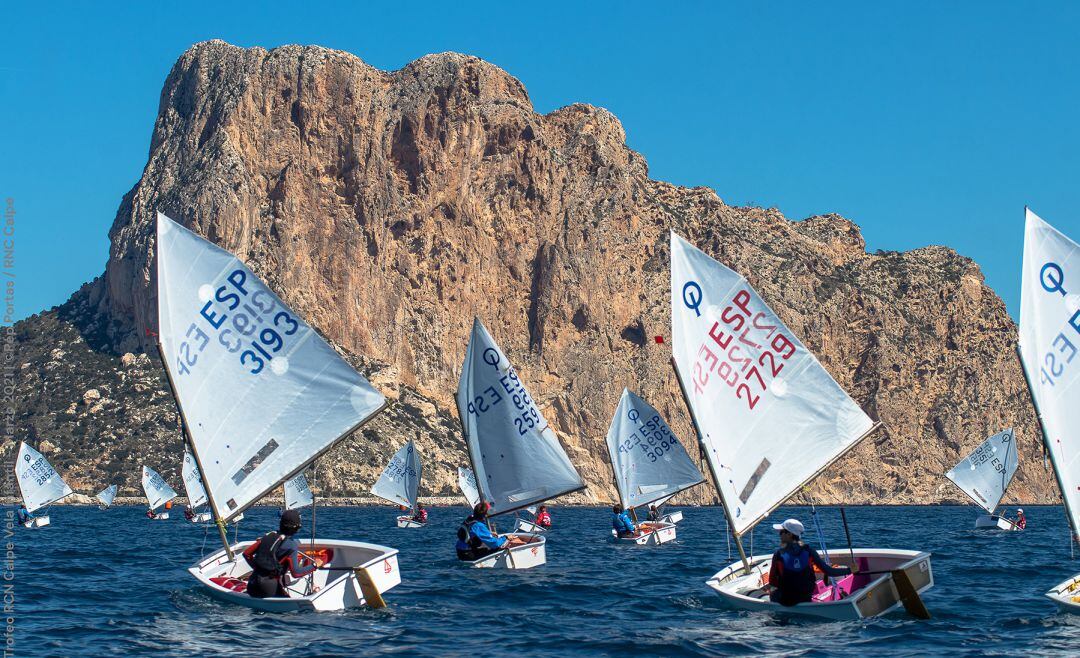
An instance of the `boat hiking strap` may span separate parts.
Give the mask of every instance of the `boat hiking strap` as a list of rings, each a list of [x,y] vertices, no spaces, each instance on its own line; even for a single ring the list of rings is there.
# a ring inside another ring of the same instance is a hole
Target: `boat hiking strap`
[[[365,600],[368,606],[374,609],[379,609],[387,606],[385,602],[369,573],[364,567],[358,567],[353,570]]]

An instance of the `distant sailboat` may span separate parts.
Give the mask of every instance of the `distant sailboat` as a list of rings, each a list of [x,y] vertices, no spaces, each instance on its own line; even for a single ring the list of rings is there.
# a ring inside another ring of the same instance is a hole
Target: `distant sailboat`
[[[704,482],[704,478],[665,421],[655,409],[628,389],[624,390],[610,426],[606,441],[621,505],[636,517],[635,509],[665,500],[684,490]],[[615,541],[637,545],[657,545],[676,540],[676,526],[672,521],[639,522],[637,537],[618,538],[612,530]]]
[[[300,473],[283,484],[285,508],[287,510],[303,508],[314,504],[314,496],[303,473]]]
[[[1080,302],[1080,246],[1028,209],[1026,213],[1018,348],[1021,362],[1041,427],[1045,444],[1057,479],[1069,524],[1074,537],[1080,532],[1080,435],[1076,430],[1080,423],[1080,386],[1078,382],[1080,359],[1075,358],[1080,347],[1080,325],[1078,319]],[[1045,593],[1064,612],[1080,614],[1080,574],[1076,574]]]
[[[475,476],[471,469],[464,467],[458,467],[458,483],[461,491],[470,508],[474,508],[480,501],[480,497],[476,482]]]
[[[14,469],[24,506],[30,514],[72,494],[73,490],[67,485],[43,455],[25,442],[21,442]],[[38,528],[46,526],[52,522],[47,511],[44,515],[31,518],[21,523],[25,528]]]
[[[422,465],[418,454],[411,439],[391,459],[372,489],[373,494],[392,503],[409,508],[409,513],[396,517],[397,528],[422,528],[427,524],[414,518],[417,506],[419,485],[422,475]]]
[[[401,583],[396,550],[367,542],[309,539],[304,551],[324,557],[325,565],[308,577],[288,585],[288,597],[254,598],[245,594],[250,567],[237,555],[253,542],[229,543],[224,526],[257,501],[301,472],[305,467],[384,408],[386,400],[327,343],[236,257],[159,214],[157,224],[157,277],[159,348],[191,453],[199,468],[208,501],[224,547],[188,569],[208,593],[221,600],[267,611],[336,610],[363,605],[384,606],[381,593]]]
[[[1018,466],[1018,458],[1014,432],[1010,428],[988,438],[946,474],[947,478],[972,499],[974,503],[987,512],[976,519],[975,528],[982,529],[1021,530],[1011,520],[993,513],[1013,478]]]
[[[206,492],[201,480],[199,470],[194,458],[190,452],[185,451],[182,469],[182,478],[189,502],[188,506],[191,510],[189,521],[193,523],[205,523],[210,521],[213,515],[208,511],[199,512],[199,508],[208,502]]]
[[[168,520],[170,515],[168,509],[160,513],[156,512],[157,508],[168,503],[179,494],[153,469],[143,465],[141,483],[148,502],[149,511],[153,514],[147,516],[153,520]]]
[[[766,585],[773,555],[746,556],[740,538],[877,427],[739,274],[722,265],[672,232],[670,245],[673,363],[741,558],[706,581],[732,606],[748,610],[793,613],[837,619],[852,619],[880,615],[904,604],[913,614],[927,615],[917,595],[933,585],[929,553],[886,549],[856,549],[823,557],[839,564],[856,565],[861,573],[843,578],[832,587],[820,580],[812,602],[785,607],[771,601]]]
[[[482,501],[490,505],[491,517],[517,511],[553,498],[584,489],[584,483],[512,366],[479,319],[475,319],[456,394],[458,410],[471,464]],[[469,563],[473,566],[524,569],[546,563],[546,539],[541,535],[530,533],[508,533],[504,536],[523,543],[501,550]]]
[[[110,508],[117,494],[118,489],[117,485],[114,484],[107,487],[97,494],[96,497],[101,504],[99,508],[104,509]]]

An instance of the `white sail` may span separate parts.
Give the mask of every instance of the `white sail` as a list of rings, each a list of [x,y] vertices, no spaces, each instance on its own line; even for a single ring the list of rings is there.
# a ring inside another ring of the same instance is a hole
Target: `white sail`
[[[991,514],[999,504],[1018,467],[1018,456],[1013,429],[1008,429],[988,438],[946,474],[947,478],[968,495],[978,505]]]
[[[459,487],[470,507],[474,507],[479,503],[480,499],[475,476],[470,468],[458,467],[458,481]]]
[[[177,492],[169,485],[164,480],[156,471],[144,465],[142,468],[142,486],[150,508],[153,510],[171,500],[177,496]]]
[[[678,439],[658,412],[638,396],[625,388],[612,420],[607,437],[607,446],[613,469],[621,503],[627,508],[642,506],[671,496],[678,492],[701,483],[705,480]]]
[[[1075,431],[1080,424],[1080,328],[1080,246],[1028,210],[1026,216],[1019,330],[1019,349],[1023,366],[1044,431],[1044,439],[1056,473],[1064,502],[1074,533],[1080,532],[1080,435]]]
[[[44,456],[25,442],[21,442],[16,461],[15,474],[20,490],[23,502],[29,512],[33,512],[40,508],[57,501],[73,493],[72,489],[66,484]]]
[[[193,508],[199,507],[207,503],[207,497],[206,492],[201,480],[201,476],[196,461],[190,452],[185,451],[182,469],[182,478],[186,493],[189,501],[188,505]]]
[[[422,476],[422,465],[413,443],[411,440],[394,455],[376,483],[372,488],[373,494],[391,502],[414,509],[417,501],[419,483]]]
[[[848,450],[874,427],[873,422],[770,309],[743,277],[711,258],[671,232],[671,290],[674,360],[721,496],[732,516],[734,533],[742,534],[771,512],[831,462]]]
[[[296,509],[312,505],[314,501],[314,496],[303,473],[300,473],[284,483],[284,497],[286,510]]]
[[[386,400],[323,339],[234,256],[159,214],[157,229],[158,316],[160,341],[176,397],[185,415],[193,447],[203,465],[203,481],[218,518],[227,521],[292,476],[380,410]]]
[[[475,319],[456,396],[474,473],[484,500],[491,504],[493,513],[506,513],[584,488],[584,483],[508,360],[480,321]]]
[[[117,485],[113,484],[103,490],[96,495],[97,499],[106,507],[111,506],[116,496],[118,488]]]

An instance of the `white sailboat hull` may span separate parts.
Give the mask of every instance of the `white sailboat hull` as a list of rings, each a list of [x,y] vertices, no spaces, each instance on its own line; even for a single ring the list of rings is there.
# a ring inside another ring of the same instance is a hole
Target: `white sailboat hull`
[[[667,523],[676,524],[683,520],[683,511],[675,511],[662,515],[659,520]]]
[[[827,591],[815,596],[819,601],[786,606],[771,601],[764,586],[771,567],[772,555],[759,555],[749,558],[752,572],[745,574],[741,561],[733,563],[706,581],[732,607],[751,611],[800,615],[839,620],[851,620],[872,617],[888,613],[903,605],[891,573],[849,576],[840,579],[852,592],[845,598],[836,599]],[[861,572],[873,572],[901,570],[905,573],[916,591],[920,594],[934,585],[929,552],[883,549],[854,549],[854,556]],[[833,564],[851,566],[850,552],[834,551],[830,556]]]
[[[516,532],[531,534],[544,534],[548,529],[525,519],[518,518]]]
[[[507,537],[514,536],[528,540],[529,543],[509,549],[502,550],[474,561],[464,562],[474,568],[501,568],[522,570],[536,567],[546,563],[546,538],[539,535],[519,533],[511,533],[500,536]]]
[[[35,517],[23,523],[23,527],[32,529],[47,526],[51,523],[50,517],[47,515],[45,516]]]
[[[410,515],[406,515],[396,517],[396,522],[397,528],[421,528],[426,526],[426,523],[422,523],[414,520]]]
[[[244,592],[251,570],[240,553],[254,542],[250,541],[237,543],[231,547],[236,558],[232,561],[228,560],[224,548],[189,568],[189,572],[211,596],[221,601],[269,612],[288,612],[304,610],[333,611],[364,606],[366,602],[357,577],[351,569],[360,568],[365,570],[380,594],[401,583],[396,549],[362,542],[317,539],[313,542],[302,542],[304,549],[333,549],[333,557],[326,566],[339,570],[316,570],[312,576],[296,580],[285,589],[291,594],[289,598],[252,598]],[[318,592],[307,594],[310,579],[320,588]]]
[[[1020,528],[1006,518],[996,515],[983,514],[977,517],[975,524],[975,529],[997,529],[1009,531],[1020,530]]]
[[[210,512],[203,512],[194,514],[190,520],[191,522],[196,524],[201,523],[206,523],[211,521],[212,515]]]
[[[1080,614],[1080,574],[1077,574],[1060,583],[1050,590],[1045,593],[1045,596],[1055,602],[1061,612],[1072,614]]]
[[[161,512],[152,517],[146,517],[152,521],[159,521],[168,520],[170,516],[168,512]]]
[[[614,530],[612,530],[612,538],[615,543],[642,546],[656,546],[676,540],[676,526],[672,523],[667,523],[662,522],[644,522],[637,526],[641,531],[639,535],[632,537],[620,538]]]

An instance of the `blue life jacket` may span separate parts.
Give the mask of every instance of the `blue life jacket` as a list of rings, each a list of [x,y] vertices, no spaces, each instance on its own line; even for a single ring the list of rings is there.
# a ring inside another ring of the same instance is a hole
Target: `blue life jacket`
[[[632,532],[634,531],[634,527],[626,512],[615,514],[612,515],[612,527],[617,533]]]

